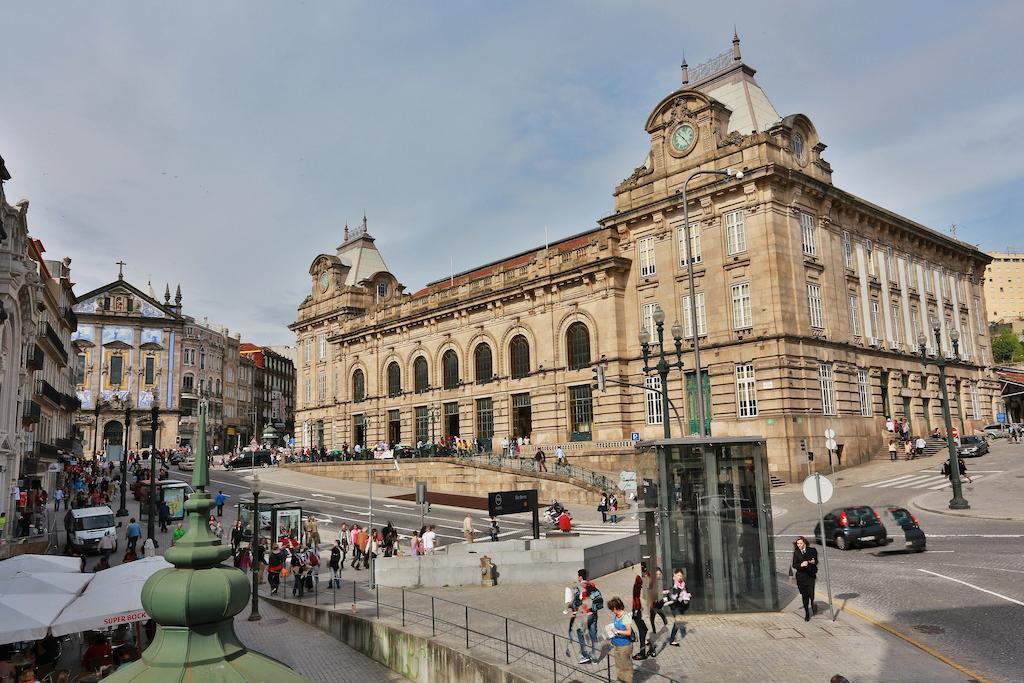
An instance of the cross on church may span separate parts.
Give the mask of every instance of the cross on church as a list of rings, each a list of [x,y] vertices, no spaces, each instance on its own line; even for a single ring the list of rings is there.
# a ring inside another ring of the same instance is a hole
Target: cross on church
[[[123,280],[123,268],[126,264],[123,260],[115,263],[115,265],[119,265],[119,271],[118,278],[119,280]]]

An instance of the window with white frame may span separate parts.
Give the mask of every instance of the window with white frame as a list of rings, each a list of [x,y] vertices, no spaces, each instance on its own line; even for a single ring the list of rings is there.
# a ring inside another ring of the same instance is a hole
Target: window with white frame
[[[327,377],[326,373],[320,373],[318,377],[317,394],[319,402],[321,403],[325,402],[327,394]]]
[[[757,416],[757,406],[755,376],[754,368],[753,364],[738,364],[736,367],[736,384],[738,415],[740,417],[753,417]]]
[[[881,338],[880,309],[880,305],[879,301],[872,299],[870,306],[870,311],[872,330],[872,335],[876,338]]]
[[[869,374],[867,369],[858,369],[858,392],[860,411],[861,416],[867,417],[872,415],[872,410],[869,379]]]
[[[932,282],[931,270],[929,262],[926,260],[923,266],[923,273],[925,288],[926,293],[932,294],[934,293],[933,280]]]
[[[852,243],[850,233],[844,230],[842,233],[842,246],[844,262],[845,267],[849,269],[854,269],[854,263],[852,249]]]
[[[312,402],[312,384],[311,379],[307,377],[304,380],[304,400],[305,404],[310,405]]]
[[[820,285],[813,283],[806,283],[807,298],[809,310],[810,322],[811,328],[824,329],[824,315],[821,294],[821,289]]]
[[[737,210],[725,214],[725,218],[727,242],[727,254],[731,256],[747,251],[746,242],[743,210]]]
[[[894,257],[894,252],[892,246],[887,246],[885,253],[885,263],[887,278],[890,282],[894,282],[896,279]]]
[[[951,296],[949,281],[949,276],[944,269],[939,268],[936,272],[936,274],[940,281],[941,285],[942,297],[948,300]]]
[[[836,415],[836,407],[832,364],[828,363],[823,363],[819,365],[819,380],[821,393],[822,409],[824,415]]]
[[[707,336],[707,319],[705,305],[705,296],[703,292],[697,292],[694,296],[694,302],[696,306],[697,327],[699,336]],[[692,338],[693,334],[693,329],[691,313],[691,304],[689,295],[682,296],[682,325],[685,338]]]
[[[978,387],[976,382],[969,382],[969,390],[971,401],[972,418],[976,420],[981,419],[981,406],[978,391]]]
[[[694,264],[702,264],[701,237],[699,223],[691,223],[689,228],[690,236],[690,258]],[[677,230],[677,234],[680,253],[680,265],[685,268],[688,264],[687,257],[685,230],[685,225],[681,224]]]
[[[327,334],[320,334],[317,339],[318,343],[318,359],[322,361],[327,358]]]
[[[869,277],[873,277],[877,276],[873,245],[872,240],[865,240],[865,258],[867,266],[867,270]]]
[[[853,294],[849,294],[848,299],[849,316],[852,334],[856,337],[861,335],[859,307],[859,299],[857,295]]]
[[[979,297],[974,297],[973,300],[974,308],[973,312],[976,323],[976,329],[978,334],[984,334],[985,330],[985,324],[981,308],[981,301]]]
[[[651,339],[656,341],[656,326],[654,320],[654,313],[657,308],[657,303],[647,303],[642,305],[642,317],[641,324],[643,329],[647,330],[651,337]]]
[[[305,348],[304,359],[307,364],[313,361],[313,341],[312,337],[307,337],[305,340]]]
[[[802,247],[803,253],[808,256],[817,256],[817,242],[816,227],[814,223],[814,217],[808,213],[800,212],[799,215],[801,229]]]
[[[652,236],[637,239],[638,258],[640,265],[640,273],[641,277],[648,277],[656,274],[655,253],[655,238]]]
[[[902,343],[902,337],[903,339],[900,312],[900,308],[898,303],[892,303],[891,308],[893,339],[897,344]]]
[[[752,314],[751,309],[750,286],[749,282],[733,284],[731,290],[733,330],[737,330],[746,329],[752,327]]]
[[[657,376],[645,378],[646,409],[647,421],[647,425],[658,425],[662,424],[664,420],[661,390],[661,378]]]

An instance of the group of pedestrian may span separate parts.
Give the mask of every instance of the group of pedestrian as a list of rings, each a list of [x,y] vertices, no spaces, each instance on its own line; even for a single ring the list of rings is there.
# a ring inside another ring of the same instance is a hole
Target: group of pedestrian
[[[596,510],[602,514],[602,523],[607,523],[618,524],[618,500],[614,493],[603,492]]]

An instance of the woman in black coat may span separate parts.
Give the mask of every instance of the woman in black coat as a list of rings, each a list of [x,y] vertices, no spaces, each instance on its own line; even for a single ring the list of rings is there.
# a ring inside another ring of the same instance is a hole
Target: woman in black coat
[[[812,613],[816,614],[817,610],[814,604],[814,593],[817,568],[817,552],[815,548],[809,546],[805,538],[801,536],[794,541],[794,550],[791,565],[791,571],[795,573],[796,581],[801,596],[803,608],[805,612],[805,621],[809,621]]]

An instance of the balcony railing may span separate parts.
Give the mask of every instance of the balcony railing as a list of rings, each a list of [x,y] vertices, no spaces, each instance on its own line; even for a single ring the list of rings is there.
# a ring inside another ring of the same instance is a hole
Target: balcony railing
[[[36,441],[34,455],[38,458],[56,459],[60,456],[59,449],[54,445]]]
[[[56,355],[61,358],[66,366],[68,359],[68,354],[66,349],[58,334],[48,322],[45,321],[40,323],[39,332],[39,339],[49,345]]]
[[[58,409],[62,407],[62,401],[64,394],[58,391],[45,380],[41,379],[36,380],[36,395],[50,403],[53,408]]]
[[[23,424],[39,424],[41,417],[41,408],[39,404],[34,401],[29,401],[24,405],[23,414]]]
[[[81,409],[81,400],[74,394],[61,394],[61,407],[67,410],[72,410],[72,411]]]
[[[39,370],[43,369],[44,363],[44,352],[37,344],[33,344],[27,353],[26,362],[26,368],[30,370]]]
[[[76,330],[78,325],[78,319],[72,307],[68,306],[63,309],[62,317],[72,331]]]

